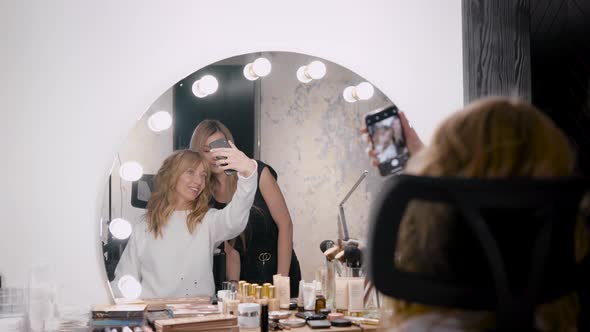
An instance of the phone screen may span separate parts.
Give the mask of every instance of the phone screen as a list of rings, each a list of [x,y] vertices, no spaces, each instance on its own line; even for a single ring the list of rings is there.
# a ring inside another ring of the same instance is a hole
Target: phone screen
[[[366,117],[366,123],[369,135],[370,135],[374,151],[376,152],[379,163],[379,171],[382,176],[388,175],[400,172],[404,167],[409,157],[409,151],[408,151],[397,108],[393,105],[384,109],[370,113]]]

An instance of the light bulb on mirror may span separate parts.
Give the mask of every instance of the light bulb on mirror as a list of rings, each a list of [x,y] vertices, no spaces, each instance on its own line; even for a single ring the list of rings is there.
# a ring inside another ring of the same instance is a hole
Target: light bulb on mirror
[[[299,81],[303,83],[308,83],[315,79],[320,79],[324,77],[326,73],[326,67],[324,63],[320,61],[316,60],[307,65],[300,67],[297,71],[296,75]]]
[[[326,73],[326,67],[324,63],[320,61],[316,60],[310,63],[307,67],[307,74],[313,79],[320,79],[324,77]]]
[[[370,83],[366,82],[362,82],[356,86],[356,92],[360,100],[367,100],[371,98],[373,96],[374,92],[374,88]]]
[[[134,300],[140,297],[142,289],[141,285],[133,276],[129,275],[124,275],[118,281],[117,285],[123,297],[129,300]]]
[[[124,240],[128,238],[131,234],[132,233],[132,229],[131,225],[127,220],[120,218],[115,218],[110,222],[109,226],[109,230],[114,237],[120,240]]]
[[[200,79],[200,83],[199,85],[202,91],[208,95],[215,93],[217,91],[219,84],[217,80],[214,76],[210,75],[206,75]]]
[[[255,74],[259,77],[264,77],[268,75],[271,71],[272,67],[271,63],[268,59],[261,57],[262,58],[257,58],[252,64],[252,69]]]
[[[123,163],[119,169],[119,174],[121,178],[125,180],[130,182],[139,180],[142,177],[143,173],[143,169],[141,165],[137,162],[133,161],[131,161]]]
[[[307,75],[306,74],[306,66],[302,66],[297,70],[296,75],[298,80],[303,83],[308,83],[312,81],[312,78]]]
[[[203,92],[200,86],[200,81],[198,80],[194,82],[192,86],[192,91],[195,96],[199,98],[202,98],[207,96],[207,94]]]
[[[171,127],[172,123],[172,117],[169,112],[163,111],[158,111],[150,116],[148,119],[148,127],[154,132],[160,132],[165,130]]]
[[[343,92],[343,97],[345,100],[346,101],[350,103],[356,102],[358,99],[357,95],[356,94],[356,87],[352,86],[348,86],[350,87],[345,88]]]
[[[252,68],[252,63],[248,63],[245,67],[244,65],[243,73],[246,79],[253,81],[259,78],[254,72]]]
[[[210,75],[205,75],[200,79],[194,82],[192,86],[192,91],[195,96],[202,98],[214,93],[217,91],[219,84],[217,80],[214,76]]]

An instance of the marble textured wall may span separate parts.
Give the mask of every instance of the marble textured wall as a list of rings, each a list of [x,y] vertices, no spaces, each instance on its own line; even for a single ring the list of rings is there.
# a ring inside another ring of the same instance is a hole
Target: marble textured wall
[[[290,53],[267,53],[263,55],[272,61],[272,73],[261,81],[261,159],[275,168],[279,175],[278,182],[286,199],[294,226],[294,247],[301,263],[303,278],[307,280],[313,279],[315,269],[323,264],[319,245],[323,239],[338,239],[338,205],[366,168],[370,173],[344,205],[350,236],[354,238],[365,239],[367,231],[370,203],[379,190],[383,180],[375,169],[371,167],[365,151],[367,146],[363,141],[359,132],[365,114],[373,109],[392,104],[376,87],[374,96],[370,100],[348,103],[342,97],[343,88],[365,81],[360,76],[336,64],[321,60],[327,65],[327,75],[322,79],[305,84],[298,81],[295,74],[299,67],[316,59],[309,56]]]

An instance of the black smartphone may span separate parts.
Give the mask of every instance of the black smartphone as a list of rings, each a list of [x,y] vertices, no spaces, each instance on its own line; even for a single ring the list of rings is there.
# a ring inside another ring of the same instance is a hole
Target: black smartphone
[[[307,323],[308,326],[313,329],[328,328],[332,327],[331,326],[331,324],[329,320],[324,319],[322,320],[308,320]]]
[[[209,148],[211,149],[220,148],[229,148],[231,147],[228,142],[226,138],[221,138],[219,139],[214,141],[209,144]],[[232,169],[228,169],[223,172],[227,175],[235,174],[237,171]],[[217,160],[226,159],[226,157],[216,157]]]
[[[365,118],[365,122],[371,142],[373,150],[377,153],[377,157],[379,161],[378,168],[381,175],[385,176],[401,172],[409,158],[409,152],[407,148],[405,136],[402,127],[398,109],[395,105],[379,109],[367,114]]]

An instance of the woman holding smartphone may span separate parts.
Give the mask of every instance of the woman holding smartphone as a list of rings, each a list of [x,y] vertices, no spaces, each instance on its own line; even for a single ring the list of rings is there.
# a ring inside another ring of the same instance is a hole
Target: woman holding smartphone
[[[231,203],[222,209],[209,208],[210,193],[209,189],[210,167],[208,160],[200,153],[188,150],[176,151],[164,161],[155,178],[155,190],[149,199],[145,221],[136,225],[115,271],[115,279],[112,283],[115,296],[125,295],[121,280],[125,281],[131,278],[141,285],[141,298],[200,296],[212,296],[215,291],[212,269],[213,263],[213,251],[219,244],[240,234],[246,226],[257,185],[257,163],[233,146],[229,148],[217,149],[209,153],[214,157],[222,157],[214,167],[221,169],[233,169],[238,172],[235,183],[237,190],[233,193]]]
[[[273,281],[272,275],[279,274],[290,277],[290,286],[291,294],[298,294],[298,288],[301,275],[299,263],[293,249],[293,224],[285,200],[276,180],[277,175],[273,168],[258,160],[258,166],[257,170],[259,182],[247,227],[245,231],[231,243],[226,242],[224,247],[227,255],[226,267],[228,280],[247,280],[248,282],[260,284]],[[235,191],[236,175],[225,175],[223,168],[216,167],[216,160],[209,150],[209,144],[219,139],[226,139],[233,143],[233,137],[228,128],[219,121],[207,119],[199,123],[193,133],[190,146],[191,150],[201,151],[209,161],[212,171],[211,191],[213,200],[213,207],[221,208],[230,202]]]

